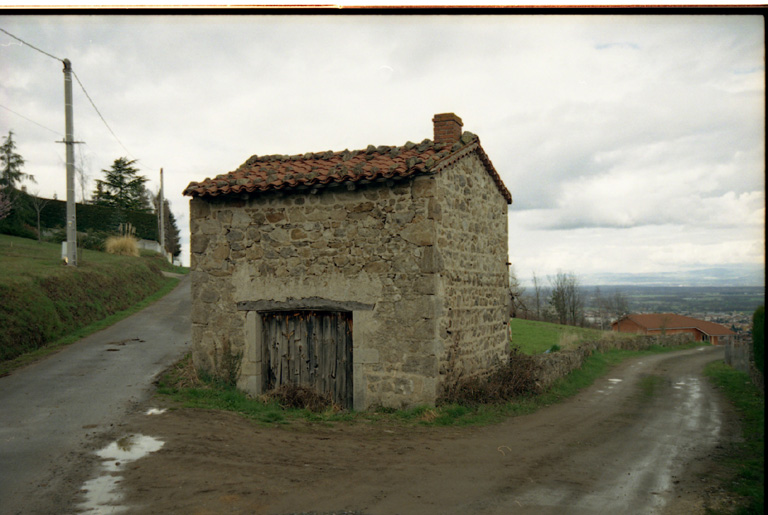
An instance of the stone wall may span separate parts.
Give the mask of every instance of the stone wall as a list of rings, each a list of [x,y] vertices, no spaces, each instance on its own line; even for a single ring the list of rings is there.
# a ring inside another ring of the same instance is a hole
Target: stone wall
[[[452,374],[470,375],[486,371],[506,359],[508,352],[508,317],[509,309],[507,217],[508,204],[476,155],[471,155],[436,176],[437,187],[433,211],[437,224],[437,246],[435,250],[441,269],[440,294],[444,297],[438,329],[441,343],[438,356],[441,375],[450,379]]]
[[[277,302],[313,298],[371,306],[353,312],[354,407],[361,410],[373,405],[400,406],[434,402],[436,389],[435,322],[437,309],[434,265],[429,250],[434,242],[434,225],[430,219],[426,191],[435,187],[431,178],[423,177],[392,185],[376,184],[349,191],[343,187],[318,192],[270,193],[248,200],[191,200],[191,261],[193,288],[193,354],[196,365],[211,369],[222,359],[214,356],[230,346],[233,352],[245,353],[239,385],[251,393],[260,393],[260,353],[258,348],[258,317],[247,311],[238,311],[237,303],[265,300]]]
[[[738,341],[728,342],[725,346],[725,363],[737,370],[741,371],[748,374],[751,372],[751,366],[752,342],[745,340],[743,341]]]
[[[694,341],[691,333],[681,333],[674,335],[668,335],[609,338],[605,339],[585,342],[571,349],[533,356],[536,364],[536,381],[541,391],[545,390],[557,380],[567,375],[574,370],[581,367],[585,359],[595,352],[604,352],[611,349],[638,350],[645,350],[655,345],[670,347],[679,346]]]

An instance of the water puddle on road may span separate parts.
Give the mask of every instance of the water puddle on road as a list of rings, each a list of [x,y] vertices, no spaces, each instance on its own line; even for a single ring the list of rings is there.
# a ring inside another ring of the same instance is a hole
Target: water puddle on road
[[[125,436],[96,452],[96,455],[103,459],[100,476],[85,483],[82,489],[86,498],[85,502],[78,505],[82,513],[121,513],[129,508],[119,505],[122,495],[118,490],[118,484],[123,478],[118,474],[126,464],[139,459],[162,448],[164,442],[152,437],[139,434],[134,434]]]

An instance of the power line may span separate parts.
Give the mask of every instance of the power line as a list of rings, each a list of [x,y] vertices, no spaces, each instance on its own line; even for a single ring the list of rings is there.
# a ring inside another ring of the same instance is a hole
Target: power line
[[[49,128],[11,109],[5,106],[0,104],[0,107],[36,125],[47,130],[56,134],[63,137],[62,133],[55,130]]]
[[[111,128],[102,115],[98,109],[88,93],[84,87],[77,74],[73,69],[73,74],[81,88],[85,94],[94,109],[106,127],[112,135],[124,150],[131,156],[131,153],[123,144]]]
[[[80,80],[76,72],[72,68],[72,73],[87,98],[101,120],[112,135],[129,157],[132,157],[132,153],[128,150],[109,125],[97,107]],[[0,31],[45,55],[64,63],[64,60],[59,58],[32,45],[1,28]],[[133,159],[142,166],[149,170],[145,165],[141,164],[139,159]],[[61,134],[55,131],[57,134]]]
[[[14,35],[1,28],[0,27],[0,31],[17,40],[35,50],[47,56],[57,60],[63,63],[63,60],[30,44],[29,43]]]

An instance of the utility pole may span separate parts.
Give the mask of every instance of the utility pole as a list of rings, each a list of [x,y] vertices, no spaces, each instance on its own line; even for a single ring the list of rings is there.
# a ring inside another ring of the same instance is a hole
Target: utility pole
[[[65,95],[65,125],[66,129],[64,142],[66,146],[66,185],[67,183],[66,220],[67,250],[66,254],[68,266],[77,266],[76,216],[75,187],[74,144],[72,86],[72,74],[71,62],[67,59],[63,59],[64,67],[63,71],[64,75]]]
[[[160,237],[159,239],[163,257],[166,257],[165,237],[164,202],[164,191],[163,174],[163,170],[161,167],[160,172],[160,179],[159,202]]]

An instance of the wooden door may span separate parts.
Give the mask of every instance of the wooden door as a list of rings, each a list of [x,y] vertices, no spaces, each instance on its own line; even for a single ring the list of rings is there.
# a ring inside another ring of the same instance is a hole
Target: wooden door
[[[342,312],[314,311],[284,311],[262,313],[264,351],[266,391],[271,390],[285,384],[294,384],[312,387],[321,393],[329,393],[334,402],[345,408],[352,408],[352,313]]]

